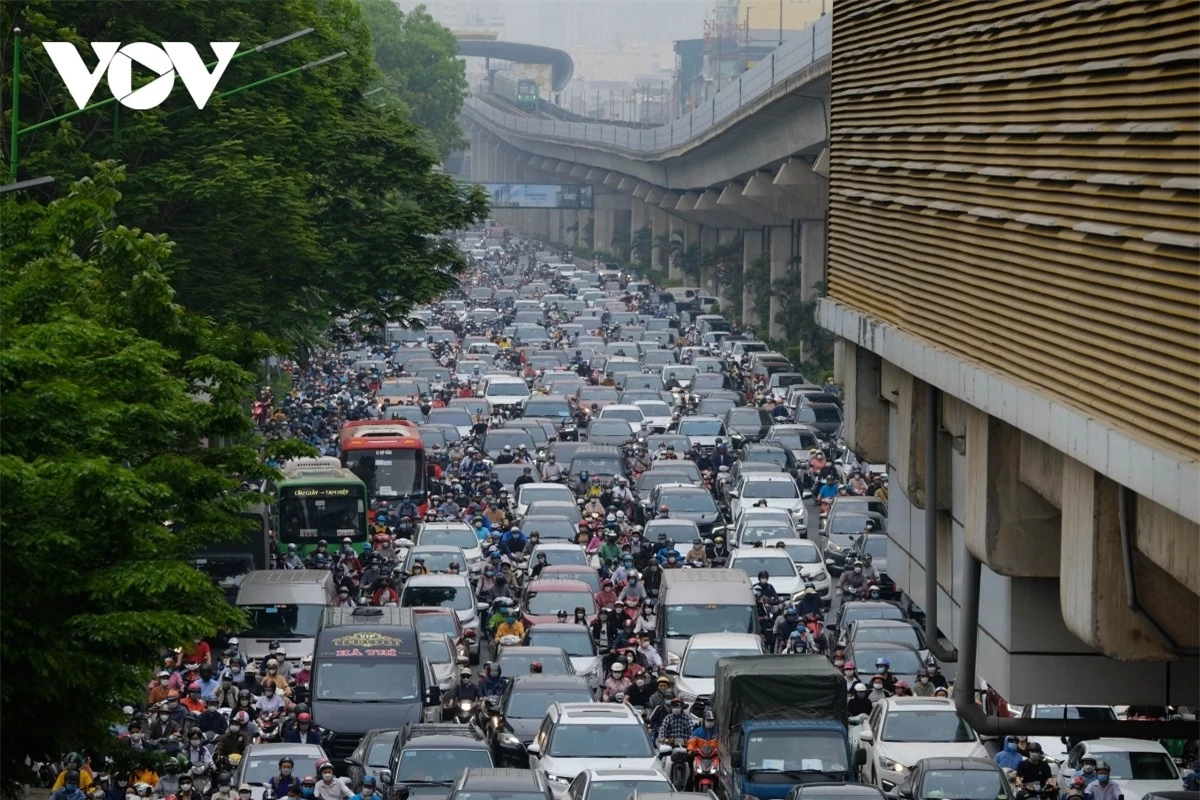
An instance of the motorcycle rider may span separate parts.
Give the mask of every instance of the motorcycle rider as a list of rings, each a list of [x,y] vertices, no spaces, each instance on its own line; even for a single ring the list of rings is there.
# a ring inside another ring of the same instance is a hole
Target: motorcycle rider
[[[81,772],[77,770],[68,770],[63,773],[63,785],[50,795],[50,800],[87,800],[87,794],[80,788]]]
[[[313,744],[320,744],[322,740],[322,730],[313,723],[311,714],[307,712],[297,714],[295,726],[290,728],[283,737],[283,741],[290,743]]]
[[[853,564],[851,569],[844,570],[838,581],[838,589],[843,592],[848,590],[857,594],[867,583],[862,562],[856,560]]]
[[[1086,786],[1097,780],[1096,766],[1097,760],[1094,756],[1086,755],[1081,758],[1081,767],[1074,773],[1073,778],[1082,778]],[[1016,749],[1014,739],[1014,750]]]
[[[681,698],[674,697],[669,700],[669,712],[662,721],[658,728],[657,735],[657,744],[661,745],[682,746],[689,740],[692,730],[692,726],[689,719],[684,713],[684,704]]]
[[[868,689],[862,682],[854,683],[853,692],[848,701],[848,714],[852,717],[862,715],[869,715],[873,708],[873,704],[868,695]]]
[[[770,576],[767,571],[763,570],[758,573],[757,582],[753,584],[752,589],[756,589],[760,593],[763,601],[774,602],[778,599],[778,593],[769,580]]]
[[[502,676],[502,670],[498,663],[490,661],[485,665],[484,672],[484,676],[479,685],[480,691],[484,697],[499,696],[503,694],[508,684],[508,680]]]
[[[894,692],[896,678],[890,671],[890,664],[889,660],[883,657],[877,657],[875,664],[875,674],[872,678],[872,680],[882,679],[884,685],[883,688],[890,693]]]
[[[602,583],[600,592],[595,593],[595,600],[598,608],[604,608],[616,606],[619,598],[613,588],[614,584],[613,579],[605,579]]]
[[[277,693],[275,684],[268,683],[263,686],[263,695],[258,698],[255,703],[255,708],[259,716],[268,716],[280,714],[284,709],[286,705],[285,701],[282,695]]]
[[[547,459],[542,469],[542,476],[544,481],[549,482],[554,482],[562,479],[568,474],[567,469],[557,462],[555,454],[552,452],[547,455]]]
[[[710,566],[707,550],[702,539],[698,538],[693,540],[691,549],[685,555],[685,561],[690,564],[698,562],[705,567]]]
[[[319,778],[315,788],[315,795],[318,800],[349,800],[353,793],[340,781],[336,780],[333,765],[326,758],[316,764]]]
[[[203,732],[212,732],[219,735],[224,733],[228,724],[225,715],[220,712],[217,697],[212,697],[206,701],[206,710],[196,719],[196,727]]]
[[[447,695],[449,703],[455,703],[464,701],[475,702],[484,696],[480,686],[472,681],[472,671],[464,666],[459,673],[459,680]]]
[[[218,738],[214,751],[214,759],[225,758],[235,754],[241,756],[252,741],[247,729],[250,723],[249,716],[243,711],[238,711],[230,719],[226,732]]]
[[[1018,784],[1027,791],[1034,795],[1039,795],[1055,788],[1050,766],[1044,759],[1041,745],[1037,742],[1031,742],[1028,746],[1028,757],[1016,769]],[[1049,796],[1057,797],[1057,790]]]
[[[718,735],[714,713],[711,708],[706,708],[700,725],[694,727],[687,742],[687,748],[689,752],[694,752],[703,744],[707,742],[716,747]]]
[[[352,796],[350,800],[376,800],[377,780],[373,775],[363,775],[361,782],[359,793]]]
[[[278,764],[279,772],[269,780],[268,784],[277,799],[286,796],[291,788],[300,786],[299,778],[293,775],[294,769],[294,760],[289,756],[280,757]]]
[[[1006,769],[1017,770],[1026,759],[1018,752],[1017,739],[1015,736],[1006,736],[1004,742],[1004,747],[995,754],[995,763],[1002,769]],[[932,687],[929,687],[929,693],[927,696],[932,696]]]
[[[623,694],[627,693],[631,685],[629,678],[624,675],[625,671],[625,664],[619,661],[612,663],[608,676],[605,680],[603,686],[602,697],[604,702],[609,702],[613,700],[615,695],[619,693]]]

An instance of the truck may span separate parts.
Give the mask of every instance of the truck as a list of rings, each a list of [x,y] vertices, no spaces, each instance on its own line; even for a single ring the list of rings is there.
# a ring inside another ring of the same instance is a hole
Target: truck
[[[864,755],[851,749],[848,733],[847,695],[844,678],[823,655],[790,655],[786,656],[764,655],[727,657],[717,660],[712,706],[717,725],[722,795],[727,800],[782,800],[795,785],[812,782],[853,782]]]

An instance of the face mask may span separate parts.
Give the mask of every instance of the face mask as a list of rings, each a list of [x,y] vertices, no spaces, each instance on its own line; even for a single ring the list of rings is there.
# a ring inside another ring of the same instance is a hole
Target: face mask
[[[840,669],[843,668],[844,664],[844,660],[842,660],[838,659],[833,662],[835,667]]]
[[[162,686],[167,686],[169,683],[169,678],[164,677],[159,679],[159,684]]]
[[[321,778],[323,783],[328,784],[332,783],[334,777],[332,773],[324,773]]]
[[[193,784],[189,781],[185,782],[181,781],[179,785],[180,792],[186,792],[191,791]]]
[[[884,687],[882,683],[874,683],[872,687],[876,690],[880,690]]]
[[[189,741],[192,748],[199,748],[201,745],[201,739],[193,739]]]
[[[683,712],[683,708],[673,708],[672,710],[672,714],[676,716],[681,716]]]
[[[1100,773],[1097,777],[1098,782],[1102,783],[1106,783],[1110,780],[1110,775],[1106,773]]]
[[[918,681],[922,683],[928,683],[929,679],[928,676],[918,676]],[[1014,750],[1015,748],[1015,742],[1012,746]]]
[[[1094,765],[1088,764],[1083,765],[1083,772],[1090,775],[1090,774],[1094,773],[1095,769]],[[1015,750],[1016,748],[1014,743],[1011,749]]]
[[[71,784],[67,783],[69,784],[64,784],[64,789],[69,793],[74,792],[77,788],[76,784]]]
[[[854,675],[854,670],[850,669],[845,669],[844,673],[847,678],[855,676]]]
[[[130,739],[135,743],[139,743],[142,742],[144,738],[144,734],[140,733],[135,733],[130,735]]]
[[[292,773],[292,768],[288,767],[281,768],[281,775],[288,778]]]
[[[364,797],[372,797],[374,789],[371,787],[362,787],[360,794]]]
[[[236,733],[240,730],[240,725],[236,723],[231,723],[228,727],[229,731]]]
[[[1017,748],[1017,744],[1014,742],[1008,742],[1005,747],[1008,752],[1016,752]]]
[[[853,571],[857,574],[861,574],[863,570],[862,569],[861,567],[855,567]]]
[[[638,679],[636,682],[639,687],[643,687],[646,685],[646,681],[643,679]]]
[[[302,790],[302,795],[307,798],[310,798],[314,796],[314,788],[310,787],[304,787]]]

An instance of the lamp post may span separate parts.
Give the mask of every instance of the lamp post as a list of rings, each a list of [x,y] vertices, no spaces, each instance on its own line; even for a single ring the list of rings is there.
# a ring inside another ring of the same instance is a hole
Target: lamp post
[[[14,28],[14,45],[13,90],[11,107],[9,169],[9,178],[15,180],[19,166],[19,136],[26,134],[78,115],[110,104],[117,103],[120,98],[112,97],[23,128],[19,124],[20,75],[21,55],[21,28]],[[314,28],[306,28],[235,54],[230,61],[255,53],[260,53],[277,46],[302,37],[314,32]],[[279,77],[318,64],[314,62],[309,65],[273,77]],[[114,112],[114,130],[119,123],[118,107]],[[215,61],[204,65],[210,70],[219,63]],[[218,94],[217,97],[226,96],[232,92]],[[258,85],[266,81],[260,81],[251,85]]]

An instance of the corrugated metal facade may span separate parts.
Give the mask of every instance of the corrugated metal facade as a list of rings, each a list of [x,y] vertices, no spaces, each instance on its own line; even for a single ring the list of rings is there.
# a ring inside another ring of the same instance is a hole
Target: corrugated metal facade
[[[954,354],[1026,382],[1159,445],[1200,456],[1200,105],[1200,16],[1195,0],[1065,2],[1061,0],[835,0],[834,10],[830,197],[829,296],[907,330]]]

